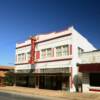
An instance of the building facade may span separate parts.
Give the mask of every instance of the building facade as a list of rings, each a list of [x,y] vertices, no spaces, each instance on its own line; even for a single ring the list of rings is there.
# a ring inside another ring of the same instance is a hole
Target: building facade
[[[75,86],[74,88],[73,80],[74,76],[78,74],[78,70],[77,63],[81,61],[80,60],[79,56],[82,52],[86,52],[90,51],[95,50],[95,47],[84,37],[72,27],[69,27],[68,29],[58,32],[54,32],[46,34],[38,35],[32,37],[22,43],[17,43],[16,46],[16,66],[15,70],[16,76],[16,85],[29,86],[30,86],[38,88],[47,89],[62,90],[66,90],[71,92],[75,91]]]
[[[79,72],[83,73],[82,74],[83,84],[83,92],[92,92],[90,91],[94,92],[92,91],[96,92],[100,92],[100,50],[93,50],[95,51],[87,52],[86,52],[80,55],[81,62],[78,64],[79,68]]]

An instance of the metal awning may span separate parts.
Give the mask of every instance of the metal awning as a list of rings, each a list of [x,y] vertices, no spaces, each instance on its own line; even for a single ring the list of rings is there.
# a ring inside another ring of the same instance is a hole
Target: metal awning
[[[83,72],[92,73],[98,72],[97,73],[99,72],[100,74],[100,63],[93,63],[89,64],[78,64],[79,68],[79,72],[82,72],[85,73]]]

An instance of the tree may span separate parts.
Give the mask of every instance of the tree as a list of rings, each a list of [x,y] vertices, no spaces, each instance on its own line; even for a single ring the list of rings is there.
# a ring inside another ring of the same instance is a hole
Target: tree
[[[4,81],[6,85],[11,86],[13,85],[15,80],[14,75],[14,73],[10,71],[6,73],[5,76]]]

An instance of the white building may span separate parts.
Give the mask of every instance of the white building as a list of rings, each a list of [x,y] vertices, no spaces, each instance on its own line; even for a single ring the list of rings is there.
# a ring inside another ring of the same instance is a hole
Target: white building
[[[71,92],[75,91],[73,80],[74,76],[78,74],[78,70],[77,63],[80,62],[80,58],[79,57],[80,53],[95,50],[95,47],[84,37],[72,27],[69,27],[69,28],[63,31],[58,32],[54,32],[47,34],[39,35],[35,36],[30,39],[26,40],[24,43],[20,43],[16,44],[16,70],[15,68],[16,76],[16,84],[19,85],[31,86],[41,88],[51,89],[62,90],[67,90]],[[29,80],[29,75],[31,76]],[[31,75],[29,74],[31,71]],[[21,82],[23,83],[20,83]]]

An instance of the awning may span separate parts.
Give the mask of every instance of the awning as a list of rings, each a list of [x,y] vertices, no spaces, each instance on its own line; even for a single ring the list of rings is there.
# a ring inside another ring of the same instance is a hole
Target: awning
[[[65,68],[67,67],[63,68],[50,68],[40,69],[40,73],[69,73],[70,71],[69,72],[69,67]]]
[[[85,72],[89,73],[94,72],[92,73],[96,72],[100,72],[100,63],[93,63],[91,64],[78,64],[79,68],[79,72]]]

